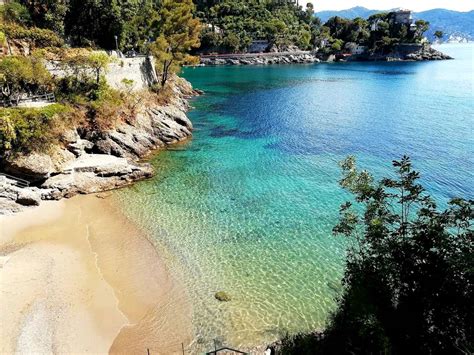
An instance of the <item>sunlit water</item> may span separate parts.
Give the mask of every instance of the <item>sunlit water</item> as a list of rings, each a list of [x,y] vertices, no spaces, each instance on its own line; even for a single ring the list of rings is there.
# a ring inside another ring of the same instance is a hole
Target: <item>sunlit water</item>
[[[359,63],[273,66],[261,67],[208,67],[185,70],[185,77],[207,94],[191,102],[195,108],[189,114],[195,125],[194,139],[187,144],[156,155],[152,161],[158,175],[153,179],[116,193],[125,212],[149,233],[172,274],[186,286],[193,307],[194,347],[203,350],[210,347],[214,339],[227,345],[247,347],[271,341],[283,334],[322,328],[335,303],[335,298],[341,289],[345,240],[332,236],[331,229],[337,220],[339,204],[350,197],[337,185],[340,174],[338,162],[348,155],[356,155],[361,165],[379,176],[390,172],[390,162],[404,154],[411,156],[416,168],[422,171],[422,181],[430,192],[443,204],[453,196],[474,197],[474,136],[473,45],[449,45],[440,48],[458,59],[452,61],[417,63]],[[216,291],[226,291],[233,299],[223,304],[214,298]]]

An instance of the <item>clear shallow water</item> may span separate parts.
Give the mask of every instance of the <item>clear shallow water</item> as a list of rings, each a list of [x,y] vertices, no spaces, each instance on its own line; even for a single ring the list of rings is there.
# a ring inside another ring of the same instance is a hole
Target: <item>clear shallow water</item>
[[[189,113],[196,127],[192,142],[158,154],[152,161],[158,173],[155,178],[116,193],[127,215],[149,232],[170,270],[187,288],[192,305],[196,348],[212,348],[213,340],[237,347],[258,345],[284,334],[323,327],[328,314],[335,306],[334,298],[340,291],[340,279],[343,271],[344,241],[331,235],[331,230],[337,219],[339,205],[349,197],[336,185],[340,174],[337,163],[349,154],[356,155],[361,165],[378,175],[390,173],[390,161],[404,154],[410,155],[417,169],[421,170],[425,186],[443,204],[453,196],[474,197],[474,131],[474,45],[449,45],[440,48],[458,59],[454,61],[422,63],[363,63],[252,67],[218,67],[187,69],[183,75],[197,88],[204,89],[207,94],[192,101],[195,109]],[[213,298],[216,291],[226,291],[232,296],[232,302],[220,303]]]

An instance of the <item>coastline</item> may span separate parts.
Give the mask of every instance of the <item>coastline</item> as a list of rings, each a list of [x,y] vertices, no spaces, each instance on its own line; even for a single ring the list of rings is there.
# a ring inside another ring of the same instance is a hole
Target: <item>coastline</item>
[[[134,119],[125,120],[112,129],[103,132],[89,131],[77,127],[62,133],[61,142],[53,147],[47,152],[39,152],[15,153],[2,158],[2,165],[0,169],[0,215],[13,214],[38,205],[45,200],[59,200],[81,194],[89,194],[117,189],[153,176],[153,169],[142,160],[157,151],[186,140],[192,137],[193,126],[186,114],[189,108],[188,99],[202,93],[192,88],[191,84],[184,79],[175,76],[170,80],[172,92],[169,102],[160,104],[143,102],[137,109]]]
[[[295,52],[274,52],[252,53],[228,54],[207,55],[201,57],[200,66],[235,66],[285,64],[303,64],[322,63],[343,62],[347,61],[358,62],[385,61],[411,62],[416,61],[448,60],[453,58],[435,49],[429,45],[427,46],[404,49],[395,49],[391,52],[385,55],[353,54],[342,53],[324,54],[317,52],[293,51]]]
[[[57,202],[46,202],[39,207],[9,216],[0,216],[0,273],[1,307],[0,314],[3,324],[0,339],[0,353],[24,352],[43,352],[144,353],[148,347],[155,353],[169,353],[170,346],[179,350],[177,344],[191,342],[191,311],[184,288],[173,279],[145,234],[123,216],[110,199],[100,199],[91,194]]]

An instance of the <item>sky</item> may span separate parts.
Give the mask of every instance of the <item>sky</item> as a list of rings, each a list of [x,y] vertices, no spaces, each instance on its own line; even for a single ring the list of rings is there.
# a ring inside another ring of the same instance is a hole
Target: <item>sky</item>
[[[339,10],[346,9],[357,6],[362,6],[371,9],[380,10],[384,10],[403,7],[417,12],[435,8],[442,8],[460,11],[469,11],[474,9],[474,0],[299,0],[300,4],[305,4],[308,2],[312,2],[315,7],[315,11],[332,10]]]

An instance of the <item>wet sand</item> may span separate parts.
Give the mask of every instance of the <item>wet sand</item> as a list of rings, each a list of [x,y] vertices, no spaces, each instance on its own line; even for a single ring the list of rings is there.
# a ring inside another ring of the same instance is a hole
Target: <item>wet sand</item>
[[[191,340],[191,311],[184,288],[174,281],[144,233],[124,217],[113,205],[113,198],[100,199],[93,195],[76,197],[70,200],[57,202],[45,202],[40,207],[12,216],[0,217],[0,353],[107,353],[146,354],[148,348],[152,354],[172,354],[181,352],[181,342],[187,347]]]

